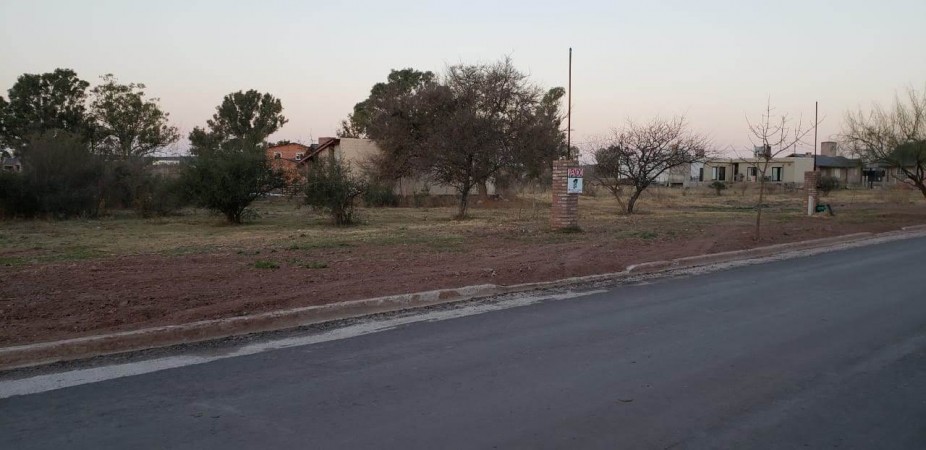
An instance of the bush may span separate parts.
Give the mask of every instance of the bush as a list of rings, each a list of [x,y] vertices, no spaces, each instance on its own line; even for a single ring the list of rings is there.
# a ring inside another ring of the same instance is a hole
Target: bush
[[[253,201],[282,186],[282,173],[273,169],[265,156],[261,145],[251,145],[241,142],[231,142],[212,148],[199,149],[196,156],[182,168],[183,185],[190,198],[199,205],[224,214],[229,223],[241,224],[246,209]]]
[[[823,176],[818,179],[816,188],[819,193],[823,196],[827,195],[832,191],[840,188],[841,184],[839,179],[835,177],[831,176]]]
[[[259,260],[254,263],[254,267],[258,269],[277,269],[281,266],[277,263],[272,261],[263,260]]]
[[[0,182],[0,208],[6,217],[22,217],[49,216],[61,219],[78,216],[93,216],[97,214],[100,197],[100,184],[103,168],[102,161],[91,153],[86,143],[79,137],[58,131],[53,131],[30,138],[23,156],[24,164],[22,174],[4,174]]]
[[[133,204],[134,209],[143,217],[162,216],[177,214],[179,210],[188,205],[190,201],[183,180],[175,177],[161,176],[146,174],[143,186],[136,194]]]
[[[719,181],[714,181],[708,186],[713,189],[714,189],[717,196],[721,196],[723,189],[724,191],[727,187],[727,186],[724,182],[717,180]]]
[[[366,191],[368,185],[361,179],[353,176],[349,167],[341,164],[335,160],[321,158],[309,169],[305,191],[305,203],[317,210],[323,211],[330,215],[336,225],[348,225],[354,222],[354,201]]]
[[[370,183],[367,187],[363,194],[363,200],[365,205],[369,207],[395,207],[399,205],[399,198],[395,193],[392,187],[388,185],[380,183]]]

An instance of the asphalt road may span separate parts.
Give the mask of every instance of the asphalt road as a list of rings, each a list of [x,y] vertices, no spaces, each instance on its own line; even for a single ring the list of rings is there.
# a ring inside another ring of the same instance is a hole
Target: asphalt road
[[[618,287],[602,293],[435,322],[412,323],[393,330],[0,400],[0,449],[169,448],[173,449],[354,448],[862,448],[867,449],[926,448],[926,239],[920,238],[640,285]]]

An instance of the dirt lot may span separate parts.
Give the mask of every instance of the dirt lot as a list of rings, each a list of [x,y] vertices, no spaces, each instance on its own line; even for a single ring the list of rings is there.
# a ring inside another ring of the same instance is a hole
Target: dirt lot
[[[363,210],[364,224],[347,228],[333,228],[324,218],[285,199],[266,200],[255,206],[259,217],[246,226],[223,225],[220,218],[195,210],[178,217],[150,220],[119,216],[90,221],[0,223],[0,346],[38,342],[116,331],[401,293],[484,283],[509,284],[617,271],[635,263],[866,231],[885,231],[926,222],[926,201],[909,191],[840,191],[825,199],[837,211],[835,216],[802,217],[799,193],[776,193],[770,197],[761,241],[752,240],[754,192],[731,189],[719,197],[706,190],[655,189],[643,199],[637,216],[619,216],[613,202],[604,195],[580,199],[582,233],[551,233],[548,226],[549,203],[544,198],[486,202],[473,209],[474,219],[452,222],[453,208],[396,208]]]

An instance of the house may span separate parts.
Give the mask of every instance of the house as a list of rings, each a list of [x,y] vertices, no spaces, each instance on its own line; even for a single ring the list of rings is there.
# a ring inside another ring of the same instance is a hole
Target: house
[[[22,162],[19,157],[9,156],[3,156],[0,160],[0,169],[4,172],[16,172],[14,173],[22,172]]]
[[[841,186],[856,185],[863,183],[863,165],[860,159],[852,159],[839,155],[836,142],[822,142],[820,154],[816,156],[816,167],[822,176],[827,176],[839,179]]]
[[[270,160],[272,168],[279,170],[283,173],[288,185],[293,186],[297,185],[301,177],[299,170],[299,162],[312,152],[315,146],[308,146],[298,143],[285,142],[269,146],[265,149],[268,160]]]
[[[654,183],[666,186],[682,186],[686,187],[690,185],[692,181],[697,181],[699,170],[703,165],[700,163],[684,163],[670,168],[662,173],[654,179]]]
[[[706,161],[703,168],[699,172],[699,181],[711,182],[716,181],[732,182],[736,181],[751,182],[759,181],[760,169],[765,164],[765,160],[758,156],[753,158],[716,158]],[[769,160],[765,175],[767,181],[778,183],[792,183],[796,185],[802,185],[805,172],[814,170],[814,156],[810,154],[793,154],[785,157],[775,157]]]
[[[309,167],[321,158],[333,158],[343,164],[348,165],[356,174],[369,175],[372,170],[373,159],[382,152],[378,145],[371,139],[335,137],[322,137],[312,151],[298,162],[302,176],[306,176]],[[424,177],[404,177],[396,181],[394,188],[394,194],[404,197],[422,193],[435,196],[458,195],[459,193],[455,187],[431,181]],[[495,186],[490,182],[487,187],[487,195],[495,195]]]

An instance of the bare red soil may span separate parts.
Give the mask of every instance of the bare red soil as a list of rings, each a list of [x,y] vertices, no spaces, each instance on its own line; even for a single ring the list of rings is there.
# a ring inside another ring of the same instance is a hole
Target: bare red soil
[[[568,243],[536,243],[496,236],[467,236],[465,248],[446,251],[420,245],[362,246],[288,251],[302,260],[327,261],[327,268],[311,269],[283,264],[277,269],[255,269],[254,257],[230,252],[179,256],[140,255],[0,268],[0,345],[23,344],[170,324],[258,313],[272,310],[345,301],[394,294],[487,283],[512,284],[620,271],[630,264],[868,231],[878,232],[926,222],[926,211],[895,208],[875,221],[859,224],[812,218],[765,224],[763,241],[753,241],[749,222],[719,224],[684,237],[632,238],[617,239],[587,231]]]

